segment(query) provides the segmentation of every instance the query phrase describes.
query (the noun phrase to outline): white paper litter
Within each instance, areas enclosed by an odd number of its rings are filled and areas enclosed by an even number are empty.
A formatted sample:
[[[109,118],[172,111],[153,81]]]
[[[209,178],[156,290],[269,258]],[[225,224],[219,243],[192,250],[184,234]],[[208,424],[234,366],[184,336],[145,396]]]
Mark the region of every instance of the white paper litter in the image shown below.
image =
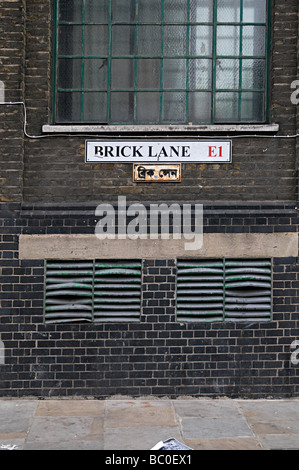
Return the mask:
[[[193,449],[180,442],[174,438],[171,438],[164,441],[160,441],[150,450],[193,450]]]
[[[7,445],[3,444],[0,447],[1,450],[16,450],[18,447],[16,445],[6,444]]]

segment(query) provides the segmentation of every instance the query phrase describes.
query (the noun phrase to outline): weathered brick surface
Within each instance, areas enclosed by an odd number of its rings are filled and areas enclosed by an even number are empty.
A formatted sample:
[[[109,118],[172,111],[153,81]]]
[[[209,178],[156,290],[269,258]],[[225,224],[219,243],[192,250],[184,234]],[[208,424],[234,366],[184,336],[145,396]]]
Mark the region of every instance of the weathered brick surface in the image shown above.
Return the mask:
[[[139,185],[132,182],[132,165],[116,165],[104,164],[85,165],[84,160],[84,137],[49,138],[35,140],[25,139],[24,199],[28,201],[101,201],[114,195],[116,191],[132,199],[153,200],[186,200],[192,194],[195,198],[205,200],[293,200],[296,194],[295,175],[296,166],[295,139],[263,138],[240,138],[233,140],[233,163],[228,165],[184,165],[182,183],[175,185]],[[0,78],[5,84],[7,98],[11,101],[25,99],[28,110],[28,132],[32,135],[40,135],[42,125],[51,121],[52,19],[51,1],[1,2],[1,51]],[[297,78],[298,68],[297,64],[298,8],[297,1],[274,0],[272,11],[272,49],[270,69],[270,121],[279,123],[281,135],[294,135],[296,131],[297,108],[290,101],[290,84]],[[22,108],[7,106],[0,109],[5,118],[1,119],[1,128],[6,137],[2,147],[1,178],[3,189],[1,195],[2,201],[19,200],[22,192]],[[22,34],[26,25],[26,37]]]
[[[138,185],[132,183],[132,165],[85,165],[84,160],[84,136],[49,137],[38,139],[24,137],[22,107],[8,105],[0,107],[0,339],[5,343],[5,364],[0,366],[0,396],[94,396],[100,398],[116,394],[174,396],[179,395],[249,397],[298,397],[299,368],[291,363],[292,343],[299,336],[299,270],[297,257],[273,259],[273,316],[271,322],[181,323],[176,322],[176,259],[157,259],[143,261],[142,307],[140,323],[130,324],[101,324],[45,325],[43,314],[44,292],[44,260],[18,260],[19,234],[62,234],[93,233],[96,224],[95,209],[100,202],[117,202],[117,195],[126,195],[128,201],[155,202],[204,202],[204,231],[211,233],[247,233],[298,232],[298,169],[295,138],[245,137],[233,139],[233,163],[224,165],[183,165],[183,183],[176,185]],[[51,122],[52,13],[50,0],[1,1],[0,10],[0,78],[5,84],[8,101],[26,101],[29,134],[39,136],[43,124]],[[272,46],[270,72],[270,121],[280,124],[279,135],[293,135],[298,132],[298,108],[290,100],[292,81],[298,78],[298,0],[272,0]]]
[[[263,138],[241,138],[233,139],[233,163],[225,165],[203,165],[187,164],[183,166],[182,183],[172,185],[154,184],[141,185],[132,182],[132,164],[84,164],[84,143],[86,136],[76,137],[51,137],[39,140],[25,140],[24,200],[34,202],[93,201],[100,202],[117,194],[125,195],[132,200],[186,200],[190,198],[205,200],[294,200],[296,192],[295,176],[296,164],[295,139]],[[294,135],[296,131],[296,107],[290,102],[291,82],[297,78],[297,59],[298,7],[297,0],[274,0],[272,11],[272,49],[270,69],[270,121],[280,125],[280,135]],[[50,1],[42,2],[27,0],[26,5],[27,19],[25,89],[28,108],[28,127],[30,134],[37,135],[41,133],[41,125],[51,122],[51,16]]]
[[[0,7],[0,80],[4,83],[5,89],[5,100],[11,102],[18,102],[22,100],[23,76],[24,70],[23,66],[24,48],[24,26],[23,1],[2,1]],[[0,202],[20,201],[22,197],[23,163],[23,135],[22,131],[23,119],[23,110],[21,105],[0,105],[0,183],[1,187],[0,196]]]
[[[101,324],[45,325],[43,317],[44,278],[44,260],[18,260],[18,233],[93,233],[95,221],[93,206],[39,205],[26,204],[22,206],[2,204],[0,222],[1,244],[0,274],[1,326],[1,339],[5,345],[5,365],[0,366],[0,396],[92,396],[100,398],[116,394],[135,395],[149,394],[176,396],[184,394],[217,397],[222,396],[258,398],[271,396],[276,398],[298,396],[298,367],[291,363],[291,343],[299,337],[298,314],[299,270],[296,258],[274,259],[273,276],[273,317],[271,322],[211,323],[198,322],[186,324],[176,322],[175,294],[176,276],[176,259],[143,261],[142,309],[140,323],[124,324]],[[297,230],[297,212],[293,204],[248,204],[239,205],[209,205],[205,212],[205,230],[232,232],[278,230],[280,226],[286,231]]]

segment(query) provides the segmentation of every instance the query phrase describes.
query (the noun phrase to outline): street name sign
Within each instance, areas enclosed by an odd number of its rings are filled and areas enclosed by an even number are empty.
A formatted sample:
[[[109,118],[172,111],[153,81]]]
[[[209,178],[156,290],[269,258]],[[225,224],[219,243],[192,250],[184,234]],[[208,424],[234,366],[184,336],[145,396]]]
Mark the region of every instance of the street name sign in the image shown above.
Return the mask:
[[[85,142],[85,163],[98,163],[102,162],[115,163],[140,163],[153,162],[162,163],[166,162],[171,163],[230,163],[232,159],[232,146],[231,141],[212,140],[172,141],[143,141],[139,140],[129,141],[112,140],[114,141],[98,140],[89,140]]]

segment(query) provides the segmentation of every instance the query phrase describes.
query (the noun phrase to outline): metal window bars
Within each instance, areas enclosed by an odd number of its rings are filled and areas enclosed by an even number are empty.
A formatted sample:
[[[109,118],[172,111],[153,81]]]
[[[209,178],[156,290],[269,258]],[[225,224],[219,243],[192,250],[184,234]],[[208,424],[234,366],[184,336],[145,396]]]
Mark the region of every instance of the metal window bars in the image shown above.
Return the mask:
[[[54,122],[124,124],[187,124],[238,122],[265,122],[267,118],[267,89],[268,79],[270,0],[104,0],[100,2],[93,0],[55,0],[54,92]]]

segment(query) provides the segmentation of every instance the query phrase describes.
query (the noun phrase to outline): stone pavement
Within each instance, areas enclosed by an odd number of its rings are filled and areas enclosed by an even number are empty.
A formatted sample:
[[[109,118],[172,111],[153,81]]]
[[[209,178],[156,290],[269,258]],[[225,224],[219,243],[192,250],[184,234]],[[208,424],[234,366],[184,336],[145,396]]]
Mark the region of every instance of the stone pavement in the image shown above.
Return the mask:
[[[208,399],[184,397],[176,399],[145,397],[134,399],[127,397],[115,397],[106,400],[80,399],[0,399],[0,450],[125,450],[149,450],[160,441],[173,437],[195,450],[242,450],[299,449],[299,399],[275,400]]]

